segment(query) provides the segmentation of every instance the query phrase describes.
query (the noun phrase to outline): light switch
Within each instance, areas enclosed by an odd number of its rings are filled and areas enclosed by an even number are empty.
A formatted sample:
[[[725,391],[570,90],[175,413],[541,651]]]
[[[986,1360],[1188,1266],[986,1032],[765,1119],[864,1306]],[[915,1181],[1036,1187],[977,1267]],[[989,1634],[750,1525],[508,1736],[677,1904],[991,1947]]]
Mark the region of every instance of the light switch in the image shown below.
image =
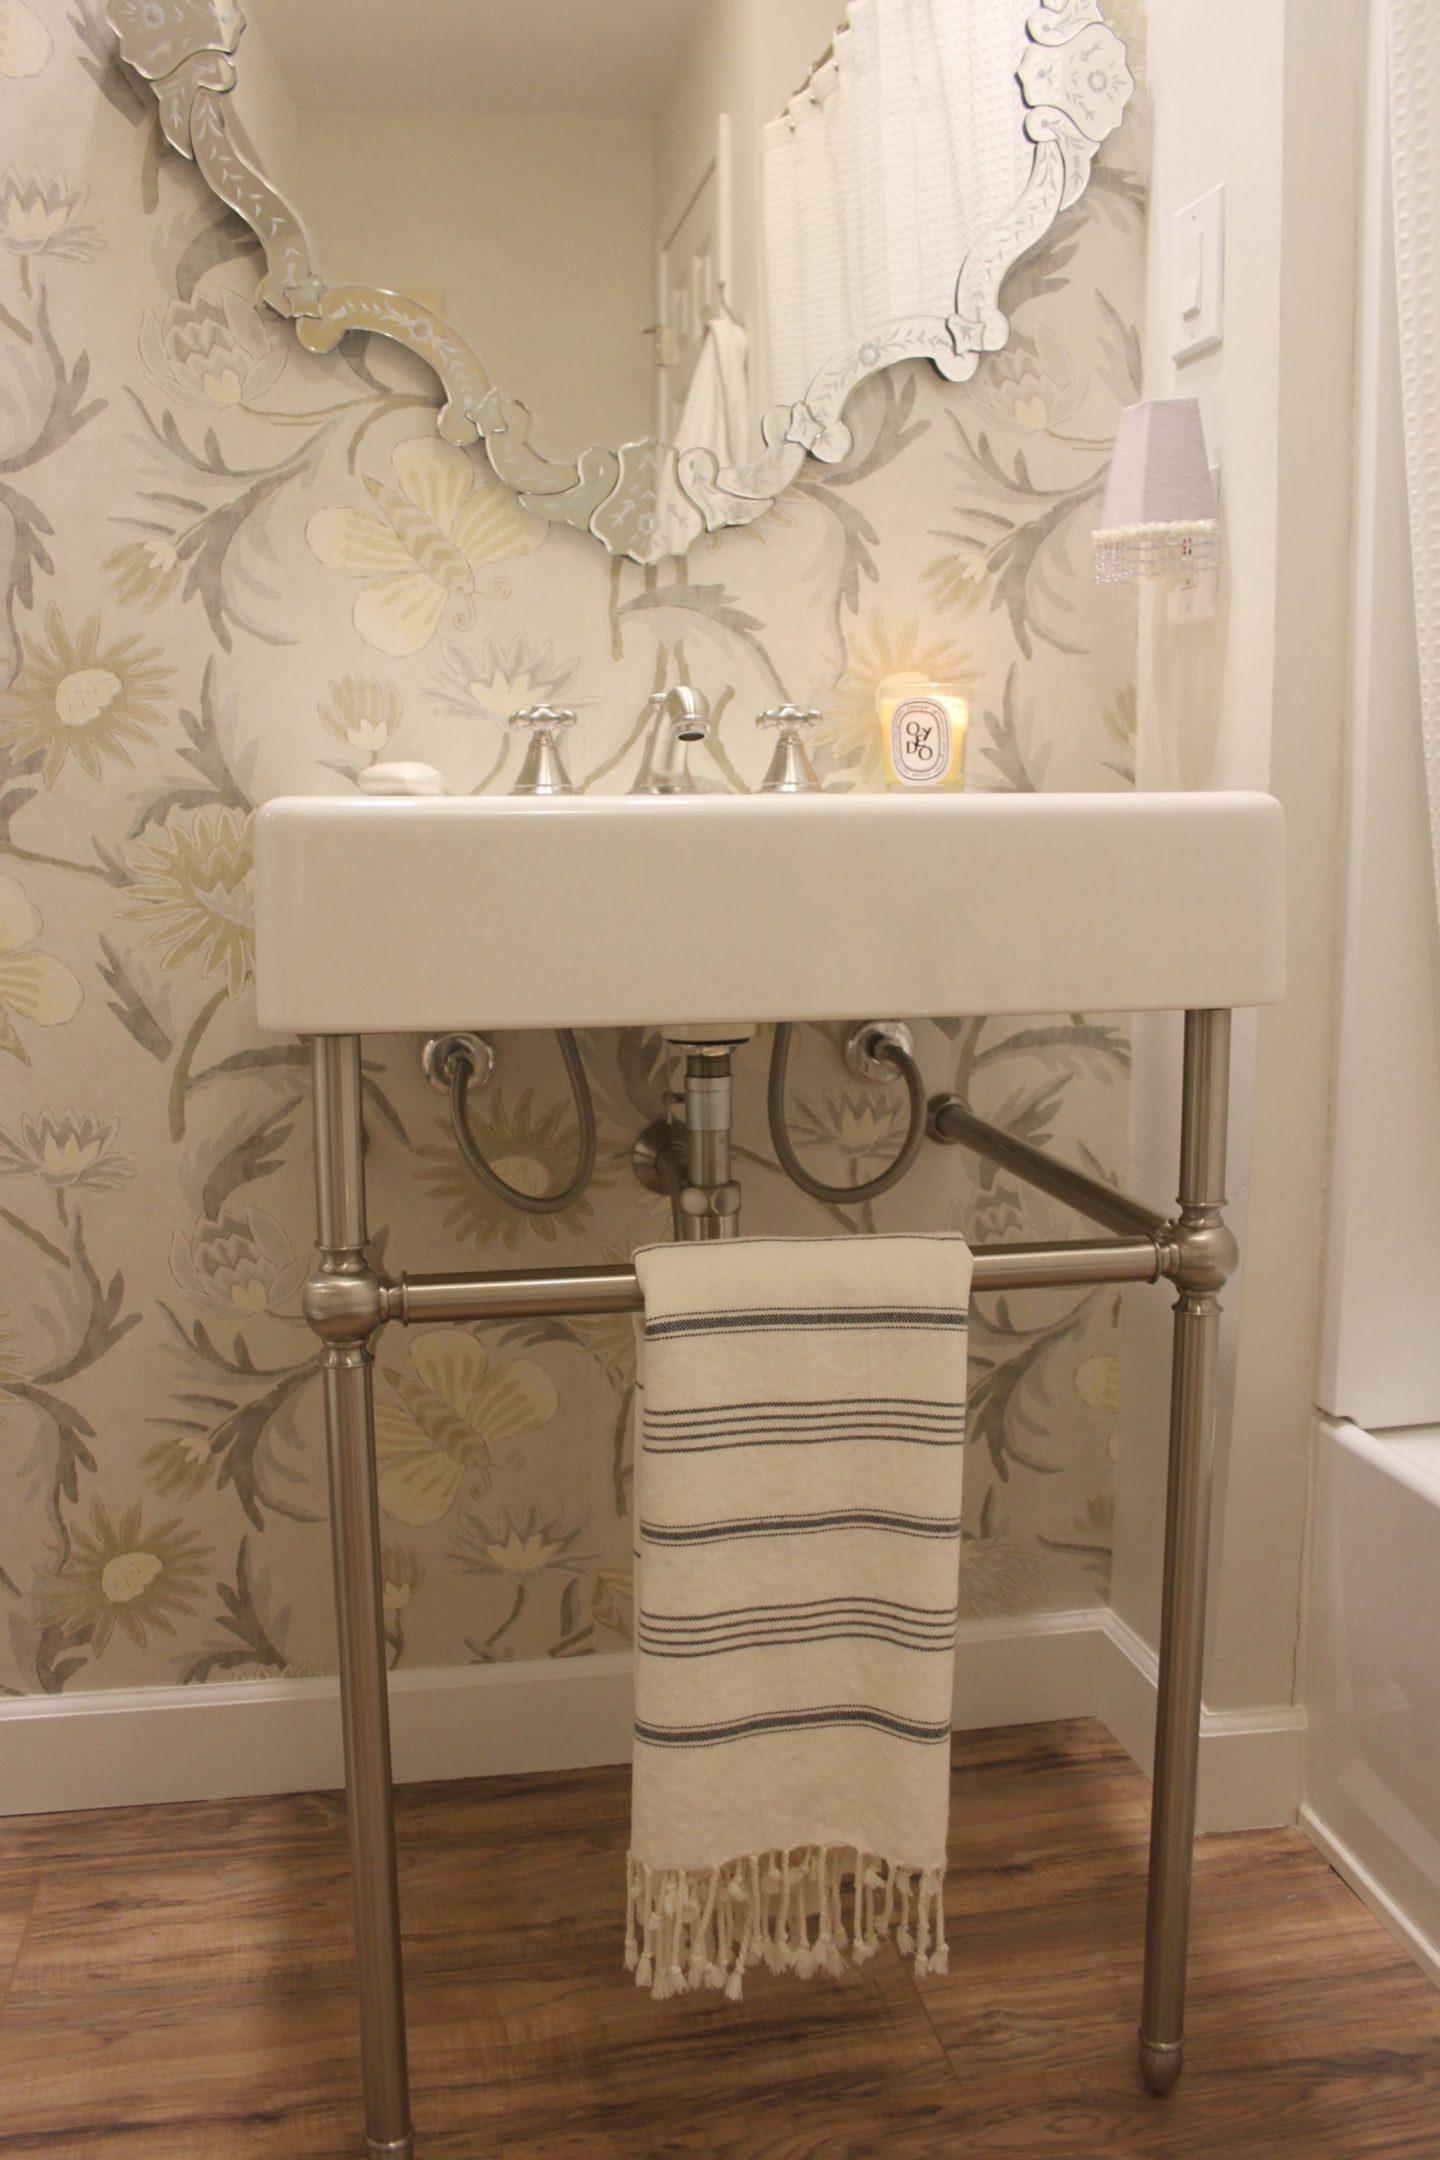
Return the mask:
[[[1223,333],[1224,187],[1220,185],[1175,214],[1171,225],[1172,355],[1179,362],[1219,346]]]
[[[1180,306],[1182,319],[1188,323],[1201,314],[1204,292],[1204,247],[1202,233],[1192,228],[1184,232],[1180,279]]]

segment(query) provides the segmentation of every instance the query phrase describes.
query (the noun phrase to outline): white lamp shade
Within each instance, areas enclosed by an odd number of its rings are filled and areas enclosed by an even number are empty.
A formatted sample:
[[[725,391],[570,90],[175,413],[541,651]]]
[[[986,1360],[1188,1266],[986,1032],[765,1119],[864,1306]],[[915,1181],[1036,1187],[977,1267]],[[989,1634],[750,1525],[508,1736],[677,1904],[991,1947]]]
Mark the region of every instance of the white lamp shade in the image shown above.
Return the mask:
[[[1170,579],[1213,566],[1219,557],[1215,498],[1198,402],[1193,398],[1144,400],[1121,411],[1100,523],[1095,533],[1096,577],[1106,583],[1150,575]]]

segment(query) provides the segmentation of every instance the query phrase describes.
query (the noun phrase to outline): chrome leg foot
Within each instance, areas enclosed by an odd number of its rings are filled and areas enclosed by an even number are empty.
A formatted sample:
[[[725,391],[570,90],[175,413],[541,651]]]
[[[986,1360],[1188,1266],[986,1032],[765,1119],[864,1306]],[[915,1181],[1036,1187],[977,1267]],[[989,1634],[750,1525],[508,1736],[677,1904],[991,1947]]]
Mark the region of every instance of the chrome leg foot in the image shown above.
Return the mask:
[[[1142,2080],[1151,2093],[1161,2097],[1168,2095],[1179,2081],[1183,2067],[1184,2041],[1152,2042],[1141,2035],[1139,2042],[1139,2064]]]
[[[407,2134],[402,2140],[384,2143],[367,2138],[366,2143],[367,2160],[414,2160],[413,2136]]]

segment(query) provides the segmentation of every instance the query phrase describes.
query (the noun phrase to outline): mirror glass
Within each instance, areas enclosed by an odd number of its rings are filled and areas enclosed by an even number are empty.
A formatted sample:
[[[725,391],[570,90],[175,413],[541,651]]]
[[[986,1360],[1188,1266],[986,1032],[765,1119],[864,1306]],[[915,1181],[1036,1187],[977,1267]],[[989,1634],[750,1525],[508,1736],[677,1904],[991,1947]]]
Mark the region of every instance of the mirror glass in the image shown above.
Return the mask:
[[[1099,19],[1088,0],[851,0],[624,0],[245,0],[233,107],[260,167],[301,217],[327,284],[383,286],[442,314],[477,353],[491,382],[532,411],[534,450],[556,460],[642,438],[713,451],[722,469],[759,458],[765,412],[801,400],[821,369],[911,317],[943,322],[956,311],[957,275],[970,248],[1016,210],[1037,157],[1026,119],[1054,88],[1021,81],[1022,63],[1075,70],[1074,31]],[[1089,103],[1080,126],[1097,141],[1118,119],[1130,87],[1121,44],[1101,25],[1078,94]],[[1049,8],[1057,37],[1038,46],[1026,26]]]

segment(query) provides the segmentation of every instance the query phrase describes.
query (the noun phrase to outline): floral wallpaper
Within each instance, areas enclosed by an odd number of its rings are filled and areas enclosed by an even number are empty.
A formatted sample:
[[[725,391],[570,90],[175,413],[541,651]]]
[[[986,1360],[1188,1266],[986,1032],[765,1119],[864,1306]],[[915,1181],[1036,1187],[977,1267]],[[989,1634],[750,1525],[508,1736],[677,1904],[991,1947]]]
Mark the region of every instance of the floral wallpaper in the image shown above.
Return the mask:
[[[648,572],[537,521],[433,430],[434,383],[397,350],[357,339],[318,359],[254,304],[255,244],[161,141],[150,102],[113,67],[99,0],[0,0],[0,417],[0,1689],[13,1694],[328,1671],[334,1652],[318,1368],[297,1304],[312,1231],[306,1054],[257,1032],[252,1003],[252,815],[276,792],[345,789],[378,756],[433,761],[455,791],[504,790],[519,760],[506,715],[544,697],[579,709],[572,764],[584,789],[623,790],[635,776],[646,694],[688,678],[715,701],[709,780],[753,787],[769,750],[752,717],[783,695],[824,709],[821,762],[832,787],[875,784],[874,690],[884,673],[911,665],[964,684],[971,701],[970,785],[1012,789],[1126,787],[1133,771],[1132,602],[1091,582],[1088,543],[1118,408],[1136,394],[1143,206],[1133,117],[1081,199],[1006,284],[1014,341],[959,389],[916,364],[864,388],[849,464],[811,467],[768,519]],[[628,1638],[631,1326],[603,1320],[385,1334],[376,1371],[388,1634],[395,1666],[581,1655]],[[1007,1614],[1105,1599],[1120,1312],[1114,1292],[978,1300],[961,1596],[967,1614]],[[666,1224],[629,1172],[628,1149],[673,1078],[655,1034],[585,1037],[601,1123],[601,1168],[584,1202],[559,1217],[526,1219],[496,1204],[465,1173],[410,1039],[366,1046],[373,1205],[380,1254],[413,1267],[620,1259]],[[1128,1044],[1124,1027],[1073,1016],[951,1021],[919,1030],[927,1079],[1111,1175],[1123,1170]],[[869,1209],[822,1208],[789,1188],[770,1157],[760,1041],[740,1060],[740,1152],[750,1230],[960,1225],[977,1240],[1066,1233],[1068,1218],[962,1154],[930,1149],[904,1188]],[[552,1041],[508,1036],[476,1112],[500,1174],[538,1192],[567,1172],[574,1126]],[[898,1138],[899,1092],[856,1084],[838,1058],[839,1030],[804,1030],[791,1082],[796,1137],[830,1178],[868,1178]]]

